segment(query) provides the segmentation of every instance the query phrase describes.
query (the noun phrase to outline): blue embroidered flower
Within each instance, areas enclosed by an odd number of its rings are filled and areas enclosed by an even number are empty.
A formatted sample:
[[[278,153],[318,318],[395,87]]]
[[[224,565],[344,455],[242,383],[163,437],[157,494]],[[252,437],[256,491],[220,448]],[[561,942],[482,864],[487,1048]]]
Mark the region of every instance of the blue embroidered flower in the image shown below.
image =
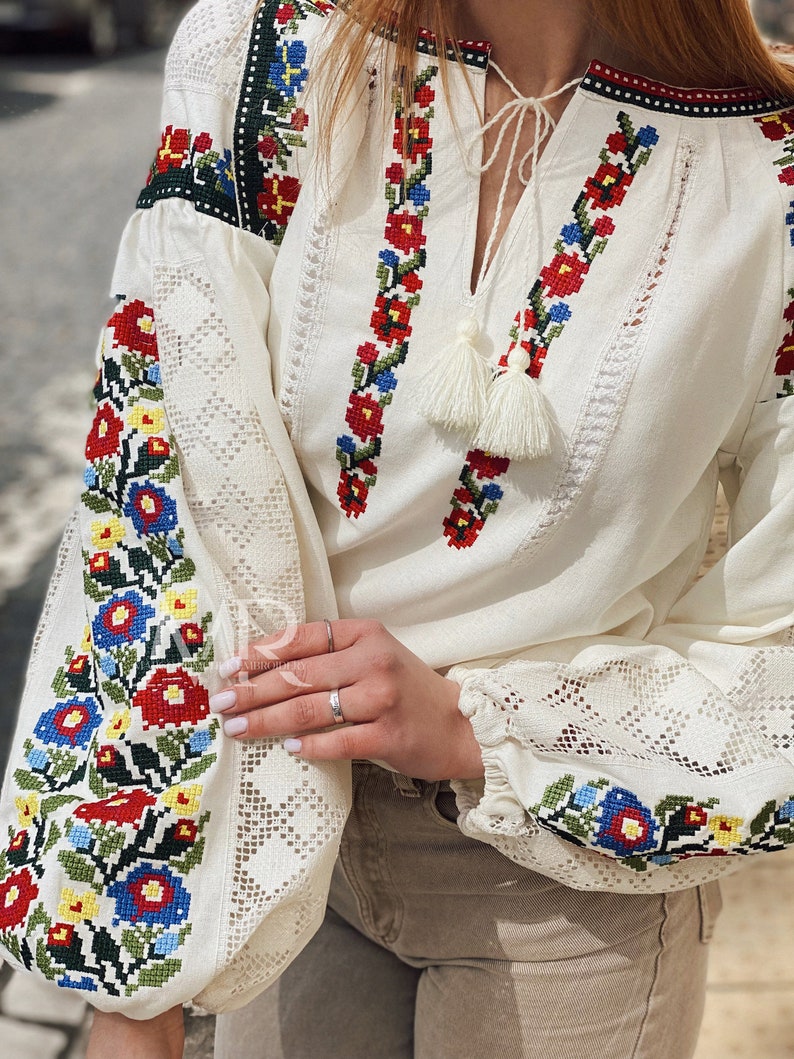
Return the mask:
[[[202,753],[211,745],[212,739],[210,732],[206,730],[200,730],[193,733],[189,741],[190,750],[196,753]]]
[[[145,636],[149,620],[155,616],[155,610],[144,602],[139,593],[131,590],[122,595],[117,593],[109,601],[102,605],[92,623],[93,641],[101,649],[107,649],[141,639]]]
[[[139,536],[146,536],[157,533],[165,533],[175,528],[178,520],[176,503],[165,490],[147,479],[143,484],[135,482],[130,486],[127,500],[123,508],[124,514],[131,519]]]
[[[580,809],[586,809],[595,804],[598,794],[598,789],[589,784],[585,784],[573,793],[573,805]]]
[[[225,149],[223,153],[214,165],[214,171],[216,175],[218,189],[224,194],[233,200],[235,197],[235,193],[232,164],[232,157],[230,149]]]
[[[157,925],[174,926],[183,922],[189,913],[191,897],[183,885],[180,877],[164,866],[156,868],[152,863],[144,862],[135,867],[125,878],[114,883],[107,890],[108,895],[116,900],[115,915],[118,921],[134,923],[141,921],[151,926]]]
[[[84,849],[89,847],[93,841],[93,837],[88,827],[82,824],[74,824],[69,831],[68,838],[69,843],[76,849]]]
[[[651,126],[643,126],[637,134],[637,138],[640,144],[644,147],[653,147],[659,140],[659,135],[656,129]]]
[[[64,702],[60,702],[52,709],[44,713],[39,719],[34,730],[36,736],[45,744],[58,746],[87,747],[94,731],[99,725],[101,718],[99,706],[92,696],[75,696]]]
[[[791,200],[789,204],[791,208],[790,212],[787,213],[785,217],[785,223],[790,227],[789,235],[792,246],[794,246],[794,200]]]
[[[551,306],[549,313],[551,320],[557,323],[563,323],[570,319],[572,314],[570,307],[565,302],[557,302]]]
[[[306,45],[300,39],[283,44],[281,48],[281,61],[270,63],[269,79],[284,97],[291,98],[303,89],[309,70],[304,65],[307,55]]]
[[[91,992],[97,991],[98,987],[95,981],[86,975],[78,979],[71,978],[69,974],[65,974],[57,980],[57,984],[61,987],[74,989]]]
[[[408,196],[416,208],[420,208],[425,205],[430,201],[430,191],[427,185],[422,182],[418,182],[411,187],[408,193]]]
[[[628,857],[654,848],[659,827],[650,810],[640,802],[632,792],[616,787],[609,790],[600,807],[600,828],[594,839],[594,844],[613,851],[619,857]]]
[[[356,444],[354,439],[349,435],[344,435],[337,438],[337,444],[343,453],[353,454],[356,449]]]
[[[492,501],[497,501],[501,500],[504,494],[502,488],[495,482],[489,482],[481,489],[482,496],[486,499]]]
[[[37,770],[44,770],[49,762],[49,757],[43,750],[35,749],[29,752],[26,758],[26,760],[32,769]]]
[[[173,932],[169,932],[161,935],[156,941],[154,947],[155,953],[159,955],[169,955],[178,949],[180,945],[179,935]]]
[[[673,863],[673,859],[672,855],[666,854],[660,854],[658,855],[654,855],[649,858],[650,862],[662,866]]]
[[[388,392],[397,388],[397,378],[391,370],[385,370],[378,375],[375,379],[375,384],[380,392]]]
[[[96,470],[89,464],[84,471],[84,482],[87,487],[90,488],[95,485],[97,478]]]
[[[794,798],[783,803],[780,807],[777,815],[781,821],[794,821]]]
[[[148,381],[156,385],[161,384],[161,371],[159,362],[156,362],[147,369],[146,375]]]
[[[110,655],[104,654],[100,659],[100,666],[105,675],[110,678],[115,677],[118,671],[118,666],[115,660]]]
[[[399,265],[399,257],[393,250],[385,249],[379,253],[379,258],[387,267],[394,268]]]
[[[581,244],[583,237],[582,228],[576,223],[570,223],[561,229],[561,236],[564,242],[568,245]]]
[[[170,536],[167,540],[167,546],[172,555],[179,557],[183,556],[184,549],[175,536]]]

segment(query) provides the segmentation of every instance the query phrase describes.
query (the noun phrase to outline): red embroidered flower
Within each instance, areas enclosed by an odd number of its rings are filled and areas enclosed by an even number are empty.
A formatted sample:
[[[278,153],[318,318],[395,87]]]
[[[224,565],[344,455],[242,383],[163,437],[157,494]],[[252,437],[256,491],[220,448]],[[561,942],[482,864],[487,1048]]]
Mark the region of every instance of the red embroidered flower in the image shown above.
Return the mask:
[[[590,266],[576,254],[558,253],[549,264],[542,269],[540,274],[543,285],[550,295],[566,297],[580,290]]]
[[[794,109],[790,109],[780,113],[761,117],[755,119],[760,126],[763,133],[766,138],[773,141],[779,141],[794,133]]]
[[[275,158],[278,153],[278,142],[272,136],[263,136],[258,143],[258,152],[264,160],[269,160]]]
[[[794,373],[794,333],[789,332],[785,337],[782,343],[776,352],[775,374],[779,376],[787,376]]]
[[[110,560],[109,552],[105,551],[93,554],[89,560],[89,568],[91,573],[101,573],[109,570]]]
[[[794,322],[794,299],[786,307],[783,313],[784,319],[790,322]]]
[[[410,293],[414,293],[422,289],[423,285],[423,281],[416,272],[408,272],[400,278],[400,284]]]
[[[87,438],[85,449],[86,459],[90,461],[115,454],[118,449],[118,441],[124,426],[123,420],[116,415],[111,405],[106,402],[97,408],[92,425]]]
[[[398,185],[401,184],[404,178],[404,168],[402,164],[398,163],[393,163],[386,169],[386,177],[389,182],[394,185]]]
[[[100,769],[107,769],[112,768],[118,763],[119,757],[117,749],[111,745],[105,745],[98,748],[96,752],[96,766]]]
[[[84,803],[75,809],[73,815],[83,820],[97,820],[118,825],[132,824],[137,828],[140,824],[142,816],[145,810],[156,803],[156,798],[139,786],[128,791],[120,790],[110,797],[96,802]]]
[[[779,174],[778,177],[779,182],[788,186],[794,185],[794,166],[789,165],[783,168]]]
[[[471,491],[462,486],[455,490],[453,494],[454,498],[464,505],[473,502],[474,497]]]
[[[68,666],[68,672],[74,674],[82,674],[86,669],[88,662],[88,655],[79,655],[74,657]]]
[[[467,454],[466,461],[471,470],[481,479],[485,478],[493,479],[505,473],[511,464],[509,458],[496,456],[481,450],[472,450]]]
[[[180,169],[187,163],[190,145],[190,135],[189,130],[180,128],[175,129],[169,124],[162,135],[162,141],[155,160],[156,171],[161,174],[173,169]]]
[[[366,510],[369,489],[356,475],[346,472],[341,473],[337,491],[342,509],[348,514],[356,518]]]
[[[444,520],[444,535],[447,539],[450,546],[461,549],[472,546],[484,526],[484,520],[475,513],[461,508],[455,508]]]
[[[9,844],[8,849],[11,852],[18,852],[23,848],[27,841],[28,836],[28,832],[26,829],[18,832],[13,838]]]
[[[428,83],[422,85],[415,91],[414,98],[417,105],[421,108],[427,108],[435,101],[435,92]]]
[[[126,304],[110,318],[108,326],[114,330],[113,349],[121,345],[133,352],[138,352],[154,359],[158,358],[157,341],[153,310],[145,305],[142,300],[135,300]]]
[[[291,117],[291,127],[297,131],[302,131],[309,125],[309,118],[304,108],[300,107],[296,108]]]
[[[369,364],[374,362],[378,359],[379,353],[377,347],[370,341],[359,346],[357,352],[357,356],[360,361],[365,364]]]
[[[185,623],[180,626],[180,634],[185,647],[189,650],[197,649],[203,645],[204,641],[204,633],[201,627],[194,623]]]
[[[202,132],[194,139],[194,149],[199,153],[204,153],[212,147],[213,142],[211,137],[207,132]]]
[[[374,461],[369,459],[364,459],[357,466],[359,471],[366,476],[373,476],[377,475],[377,467]]]
[[[395,295],[388,297],[381,294],[376,297],[376,306],[371,318],[371,326],[377,337],[381,339],[390,346],[409,337],[412,332],[410,324],[411,308],[408,304]]]
[[[53,948],[68,948],[72,943],[74,931],[74,924],[57,923],[49,929],[47,939],[47,946]]]
[[[145,686],[133,696],[133,707],[141,710],[145,728],[190,724],[194,725],[207,716],[209,711],[207,690],[182,668],[171,669],[160,666],[152,675]]]
[[[170,445],[164,438],[151,435],[147,439],[147,452],[150,457],[165,458],[170,455]]]
[[[292,214],[297,203],[301,187],[300,183],[295,177],[277,174],[265,178],[263,191],[258,195],[257,202],[260,215],[281,224],[286,224]]]
[[[23,923],[27,917],[30,906],[39,893],[38,887],[34,883],[29,870],[26,868],[9,876],[4,882],[0,883],[0,930],[7,930]]]
[[[393,246],[407,254],[415,252],[425,245],[426,237],[423,233],[422,221],[414,215],[407,211],[399,213],[391,213],[388,217],[385,234],[386,240]]]
[[[290,22],[294,18],[296,13],[294,5],[291,3],[284,3],[279,6],[276,13],[276,20],[280,25],[284,25]]]
[[[174,834],[173,836],[176,841],[188,844],[192,844],[197,837],[198,829],[196,822],[189,819],[179,819],[174,827]]]
[[[618,205],[622,202],[629,187],[633,181],[633,175],[612,163],[606,163],[601,165],[594,176],[585,181],[585,196],[592,201],[594,207],[608,209]]]
[[[366,441],[381,434],[383,430],[383,410],[376,400],[369,394],[357,394],[353,393],[350,397],[345,419],[356,437]]]
[[[602,215],[596,219],[593,226],[596,234],[603,237],[610,235],[614,232],[615,228],[614,222],[607,215]]]
[[[684,820],[685,826],[699,827],[705,825],[708,819],[708,815],[705,809],[697,805],[689,805],[685,807]]]
[[[429,121],[415,114],[407,128],[407,155],[414,164],[421,158],[426,157],[432,146],[432,139],[430,135],[430,125]],[[402,154],[405,121],[405,117],[397,117],[395,121],[394,149]]]
[[[622,132],[614,131],[607,139],[607,148],[612,154],[619,155],[623,154],[627,151],[628,143],[626,137]]]

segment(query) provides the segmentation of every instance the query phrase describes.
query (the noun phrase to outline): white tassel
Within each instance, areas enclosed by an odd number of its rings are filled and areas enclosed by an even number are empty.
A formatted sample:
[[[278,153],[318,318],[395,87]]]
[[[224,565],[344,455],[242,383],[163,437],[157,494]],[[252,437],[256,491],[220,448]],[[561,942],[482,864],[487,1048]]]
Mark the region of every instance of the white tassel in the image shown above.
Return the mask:
[[[470,433],[477,429],[486,410],[487,390],[491,372],[488,363],[477,351],[475,345],[481,332],[476,318],[471,317],[458,323],[455,341],[442,350],[425,374],[424,385],[418,404],[418,410],[425,418],[448,429],[457,429]]]
[[[527,372],[530,362],[528,354],[519,346],[509,354],[507,369],[493,379],[488,392],[487,408],[474,439],[474,447],[510,459],[533,459],[548,454],[551,450],[552,425],[548,406],[538,383]]]

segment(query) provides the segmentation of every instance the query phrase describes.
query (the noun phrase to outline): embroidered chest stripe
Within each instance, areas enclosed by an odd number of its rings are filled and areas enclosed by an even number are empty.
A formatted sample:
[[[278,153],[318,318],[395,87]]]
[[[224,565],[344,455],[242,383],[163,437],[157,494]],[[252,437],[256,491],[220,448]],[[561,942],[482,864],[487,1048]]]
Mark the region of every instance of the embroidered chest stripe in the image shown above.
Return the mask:
[[[572,208],[572,220],[563,226],[554,245],[554,254],[543,268],[529,293],[526,306],[517,313],[510,334],[510,345],[500,359],[499,370],[506,370],[510,352],[520,343],[531,359],[528,373],[535,378],[540,377],[551,344],[563,331],[572,314],[571,299],[580,292],[599,254],[603,253],[616,227],[611,214],[622,204],[638,172],[646,165],[659,138],[655,127],[647,125],[636,131],[627,113],[618,112],[617,128],[608,138],[599,155],[599,167],[586,181]],[[459,478],[460,484],[453,494],[450,514],[444,519],[443,531],[449,545],[458,549],[469,548],[475,543],[488,518],[496,513],[504,492],[498,481],[508,470],[511,460],[476,449],[469,452]]]
[[[405,115],[398,100],[394,122],[394,155],[385,172],[388,209],[384,238],[387,245],[380,253],[377,268],[378,291],[370,323],[372,338],[358,346],[352,369],[353,385],[344,419],[350,432],[338,436],[336,455],[342,467],[337,491],[341,508],[347,516],[357,518],[366,510],[369,492],[376,484],[384,423],[384,413],[398,385],[397,370],[407,360],[413,310],[419,305],[423,280],[419,277],[426,263],[424,224],[428,216],[431,193],[427,179],[432,171],[431,123],[434,116],[435,91],[433,85],[439,67],[431,65],[418,75],[413,84],[415,111],[404,141]]]
[[[755,118],[755,122],[759,125],[766,139],[775,143],[780,142],[781,156],[774,160],[774,165],[780,169],[778,180],[785,186],[794,189],[794,107],[783,112]],[[783,314],[787,329],[784,337],[776,352],[774,374],[780,380],[776,397],[781,398],[794,395],[794,286],[787,290],[789,300]],[[785,221],[789,229],[790,243],[794,248],[794,198],[791,198],[785,217]]]

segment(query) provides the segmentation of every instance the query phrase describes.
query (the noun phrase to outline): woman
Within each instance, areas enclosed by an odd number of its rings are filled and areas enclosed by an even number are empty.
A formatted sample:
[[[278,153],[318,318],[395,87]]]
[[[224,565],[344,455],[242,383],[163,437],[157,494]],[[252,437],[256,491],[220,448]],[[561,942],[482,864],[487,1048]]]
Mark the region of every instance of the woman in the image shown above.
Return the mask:
[[[351,0],[340,13],[321,3],[265,4],[254,28],[246,75],[260,46],[271,48],[269,80],[279,82],[279,120],[259,137],[265,180],[246,188],[251,160],[238,159],[239,203],[253,219],[228,236],[227,270],[240,277],[258,261],[251,229],[279,248],[269,279],[273,380],[323,536],[341,620],[311,622],[223,662],[229,686],[211,701],[229,739],[284,738],[287,751],[308,761],[354,760],[354,800],[322,930],[262,1000],[219,1022],[218,1055],[271,1057],[438,1056],[691,1056],[698,1032],[717,876],[744,853],[781,848],[793,840],[792,712],[794,577],[787,544],[794,509],[794,362],[790,332],[794,161],[793,75],[766,55],[743,0],[701,0],[690,24],[693,4],[525,0],[394,3],[400,42],[379,44],[392,28],[372,0]],[[229,141],[228,64],[251,25],[252,3],[203,0],[189,17],[172,55],[170,131],[193,124],[190,101],[203,93],[219,102],[214,136]],[[182,1054],[181,1015],[177,1009],[144,1025],[97,1013],[89,1056],[168,1057]],[[729,556],[696,584],[720,473],[734,508]],[[461,43],[440,60],[420,25]],[[203,209],[223,224],[223,187]],[[402,98],[392,98],[392,70],[404,70]],[[382,135],[382,103],[394,110]]]

